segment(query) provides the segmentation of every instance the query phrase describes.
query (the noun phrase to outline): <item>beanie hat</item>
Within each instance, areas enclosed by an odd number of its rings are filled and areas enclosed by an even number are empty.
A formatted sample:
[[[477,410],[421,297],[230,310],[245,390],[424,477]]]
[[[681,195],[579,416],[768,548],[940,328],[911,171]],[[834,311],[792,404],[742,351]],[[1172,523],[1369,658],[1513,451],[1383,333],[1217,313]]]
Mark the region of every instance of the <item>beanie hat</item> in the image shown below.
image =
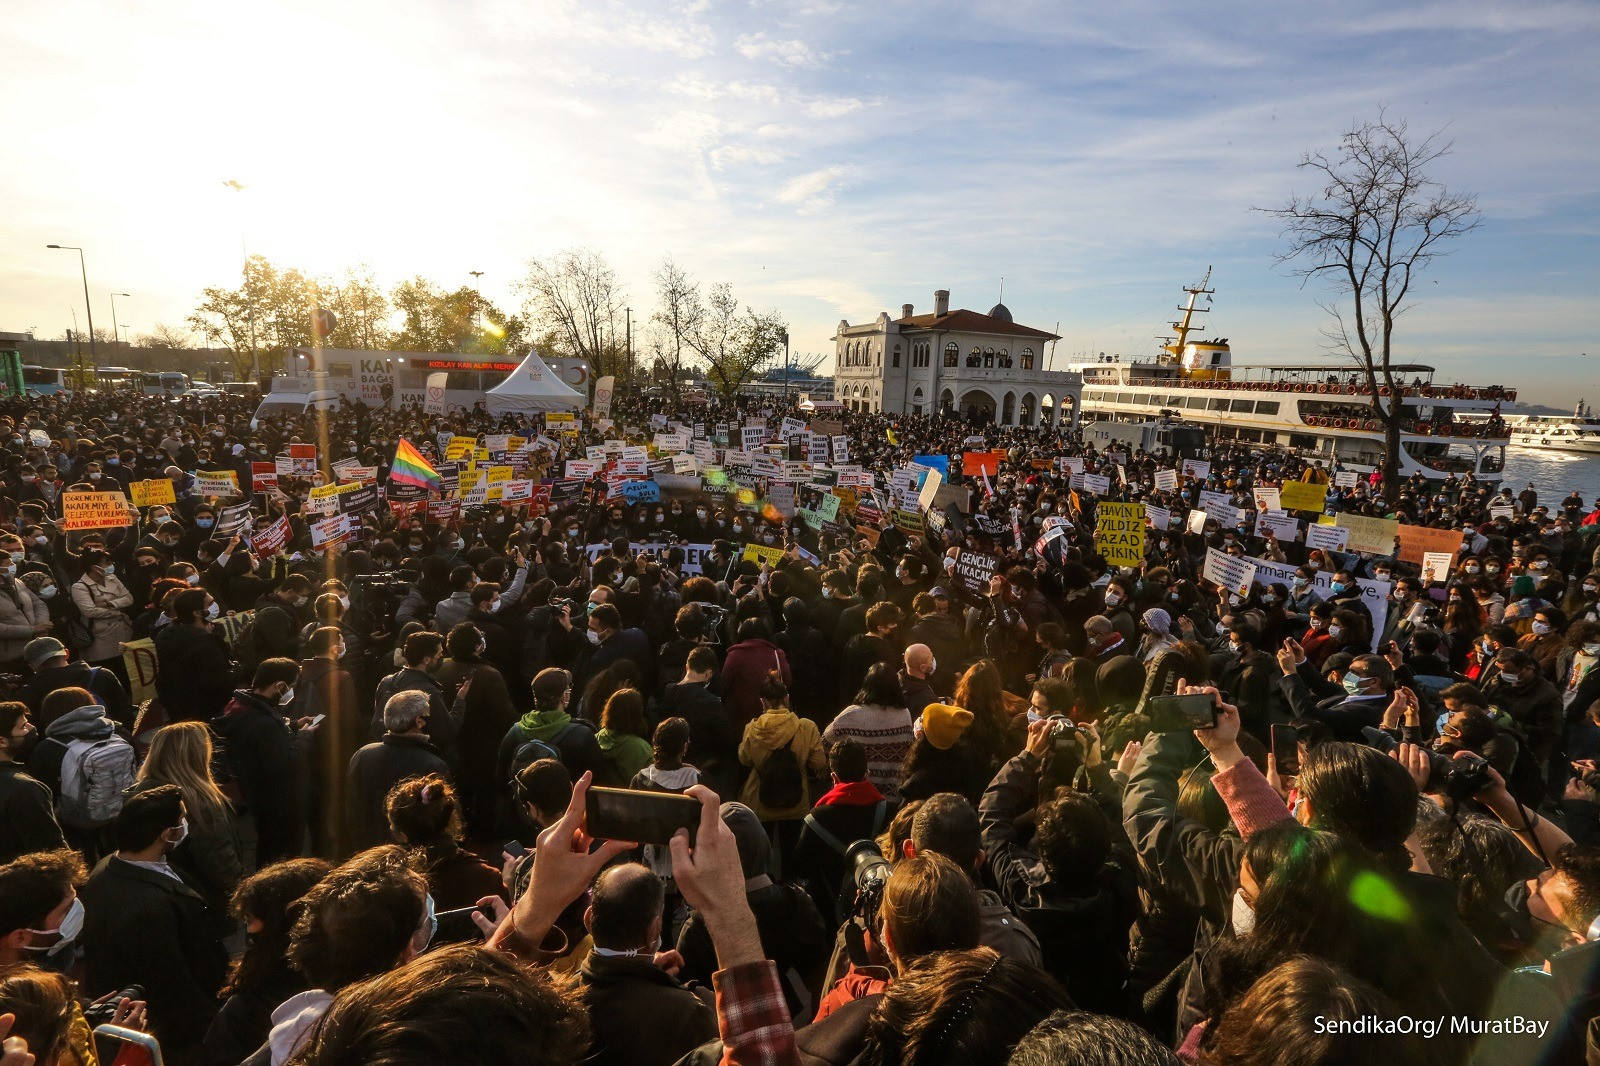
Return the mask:
[[[1145,611],[1142,616],[1142,621],[1148,630],[1162,636],[1170,634],[1171,628],[1171,617],[1167,611],[1156,606]]]
[[[1520,575],[1513,579],[1511,584],[1510,593],[1513,599],[1519,599],[1533,596],[1536,589],[1535,583],[1531,577],[1526,575]]]
[[[940,703],[930,703],[923,711],[921,720],[923,734],[936,749],[947,750],[954,746],[973,721],[973,713],[963,708]]]

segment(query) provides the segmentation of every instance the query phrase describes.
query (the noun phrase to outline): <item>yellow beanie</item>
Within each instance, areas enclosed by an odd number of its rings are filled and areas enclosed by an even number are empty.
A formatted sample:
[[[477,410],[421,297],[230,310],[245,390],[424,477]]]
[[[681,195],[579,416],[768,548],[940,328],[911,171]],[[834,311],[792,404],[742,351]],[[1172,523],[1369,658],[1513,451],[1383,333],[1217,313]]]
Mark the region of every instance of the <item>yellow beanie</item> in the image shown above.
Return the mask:
[[[921,718],[923,734],[934,747],[944,751],[953,747],[973,721],[973,714],[966,709],[941,703],[931,703],[925,707]]]

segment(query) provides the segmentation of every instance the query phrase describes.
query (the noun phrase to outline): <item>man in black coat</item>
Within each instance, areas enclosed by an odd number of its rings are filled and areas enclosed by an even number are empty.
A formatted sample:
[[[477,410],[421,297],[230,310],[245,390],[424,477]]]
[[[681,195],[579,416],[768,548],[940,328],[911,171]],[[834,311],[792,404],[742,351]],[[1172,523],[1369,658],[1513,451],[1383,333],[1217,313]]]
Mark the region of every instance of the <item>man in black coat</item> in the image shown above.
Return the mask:
[[[160,1042],[167,1061],[182,1063],[192,1060],[219,1005],[217,994],[228,971],[228,954],[222,942],[225,918],[208,909],[199,890],[168,862],[169,853],[189,832],[182,794],[176,785],[164,785],[130,796],[110,829],[117,851],[102,862],[79,893],[86,911],[81,939],[86,965],[86,988],[94,998],[138,984],[144,987],[150,1028]]]
[[[653,962],[653,953],[660,948],[664,900],[662,883],[653,871],[642,865],[630,863],[608,868],[596,879],[584,918],[595,945],[578,974],[580,992],[591,1021],[592,1039],[586,1063],[596,1066],[670,1066],[692,1049],[718,1036],[714,999],[709,989],[684,985]]]
[[[846,857],[851,845],[860,840],[877,838],[896,807],[867,779],[868,761],[866,749],[855,740],[845,739],[833,745],[828,754],[833,788],[817,800],[805,819],[785,878],[805,884],[823,917],[836,925],[847,915],[839,908],[839,896],[848,867]]]
[[[56,637],[39,637],[24,646],[23,659],[33,672],[23,686],[20,696],[35,716],[40,713],[45,696],[58,689],[68,687],[85,688],[100,700],[110,718],[124,725],[131,725],[133,721],[128,693],[114,672],[102,667],[94,667],[83,661],[70,661],[67,649]]]
[[[361,850],[390,842],[385,800],[391,788],[402,781],[431,774],[449,776],[448,766],[425,732],[430,718],[428,695],[415,690],[405,690],[391,697],[384,709],[384,720],[388,731],[380,741],[362,746],[349,761],[345,794],[347,826],[354,849]]]
[[[257,665],[250,688],[235,690],[222,715],[213,721],[212,728],[220,742],[221,754],[257,827],[259,866],[302,855],[306,830],[304,762],[294,740],[298,723],[290,723],[284,716],[293,698],[293,688],[300,672],[299,663],[287,658],[274,658]]]
[[[2,704],[0,708],[0,864],[7,863],[29,852],[58,849],[65,846],[63,835],[54,815],[52,797],[49,788],[25,772],[19,756],[37,733],[23,707],[17,704]]]
[[[690,748],[687,760],[701,772],[701,781],[721,796],[732,796],[736,793],[738,768],[737,749],[740,738],[735,734],[721,699],[708,688],[718,667],[716,651],[708,645],[698,645],[689,652],[681,682],[667,686],[664,696],[657,704],[658,720],[674,717],[683,718],[690,726]]]
[[[445,640],[439,633],[424,631],[411,634],[403,647],[404,668],[383,678],[376,687],[375,704],[369,734],[370,741],[380,741],[387,730],[384,720],[384,709],[390,699],[400,692],[410,690],[423,692],[429,696],[429,735],[432,742],[448,763],[455,759],[458,726],[445,700],[443,685],[432,675],[445,659]]]
[[[1342,680],[1344,693],[1316,702],[1307,683],[1305,659],[1301,658],[1289,671],[1286,660],[1291,653],[1286,649],[1280,655],[1279,666],[1286,672],[1277,680],[1293,715],[1321,722],[1329,726],[1336,740],[1358,743],[1365,741],[1361,729],[1379,725],[1396,689],[1393,671],[1389,663],[1380,655],[1360,655],[1353,659]]]

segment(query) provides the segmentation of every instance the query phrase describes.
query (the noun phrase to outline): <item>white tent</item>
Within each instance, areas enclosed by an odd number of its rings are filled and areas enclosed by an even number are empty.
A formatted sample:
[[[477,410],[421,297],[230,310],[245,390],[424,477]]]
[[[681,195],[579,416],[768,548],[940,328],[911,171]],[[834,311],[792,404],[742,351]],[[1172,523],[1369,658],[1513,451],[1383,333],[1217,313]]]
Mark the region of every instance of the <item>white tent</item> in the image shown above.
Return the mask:
[[[510,412],[527,414],[551,411],[580,410],[587,406],[587,397],[567,386],[542,360],[537,351],[531,351],[504,381],[487,391],[485,398],[488,411],[496,417]]]

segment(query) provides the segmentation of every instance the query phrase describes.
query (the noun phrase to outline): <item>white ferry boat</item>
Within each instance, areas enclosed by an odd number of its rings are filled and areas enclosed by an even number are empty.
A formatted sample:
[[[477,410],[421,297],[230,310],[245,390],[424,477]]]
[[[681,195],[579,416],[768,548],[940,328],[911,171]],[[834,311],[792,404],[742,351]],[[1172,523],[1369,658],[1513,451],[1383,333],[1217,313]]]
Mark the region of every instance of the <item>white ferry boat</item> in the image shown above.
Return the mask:
[[[1541,415],[1513,416],[1507,420],[1510,426],[1512,446],[1545,451],[1565,451],[1586,454],[1600,454],[1600,420],[1595,417],[1593,410],[1580,399],[1571,418]]]
[[[1143,421],[1164,415],[1204,426],[1212,437],[1281,447],[1350,470],[1367,473],[1384,462],[1384,429],[1371,408],[1371,392],[1362,370],[1331,364],[1233,364],[1227,339],[1191,339],[1203,329],[1194,319],[1210,310],[1196,299],[1210,296],[1209,272],[1199,285],[1183,289],[1189,296],[1170,337],[1153,360],[1124,362],[1118,357],[1069,364],[1083,379],[1083,417],[1087,420]],[[1515,388],[1435,382],[1433,366],[1405,364],[1392,367],[1394,387],[1404,417],[1399,474],[1404,479],[1419,473],[1432,480],[1471,473],[1479,481],[1501,481],[1510,429],[1501,416],[1502,408],[1515,404]],[[1379,386],[1380,403],[1391,403],[1391,387]]]

